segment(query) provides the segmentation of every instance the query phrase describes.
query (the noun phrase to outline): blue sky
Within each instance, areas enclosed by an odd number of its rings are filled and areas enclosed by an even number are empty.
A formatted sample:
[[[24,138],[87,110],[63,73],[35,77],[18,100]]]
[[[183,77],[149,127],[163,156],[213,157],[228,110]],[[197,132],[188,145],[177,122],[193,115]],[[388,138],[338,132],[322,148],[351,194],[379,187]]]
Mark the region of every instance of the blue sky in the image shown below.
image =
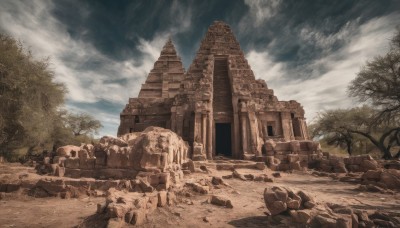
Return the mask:
[[[400,0],[340,0],[334,1],[314,0],[206,0],[202,1],[154,0],[133,1],[123,0],[117,1],[85,0],[1,0],[0,5],[0,32],[11,35],[20,40],[30,49],[37,58],[51,57],[51,68],[56,72],[56,81],[65,83],[69,91],[66,102],[66,108],[75,112],[83,111],[91,114],[101,121],[104,126],[99,135],[115,135],[119,124],[119,114],[130,97],[136,97],[140,89],[167,39],[171,36],[186,69],[191,62],[208,27],[215,20],[223,20],[231,26],[257,78],[264,79],[280,100],[298,100],[305,108],[307,120],[312,121],[318,111],[335,108],[345,108],[358,105],[346,95],[346,87],[367,60],[388,50],[389,40],[400,23]]]

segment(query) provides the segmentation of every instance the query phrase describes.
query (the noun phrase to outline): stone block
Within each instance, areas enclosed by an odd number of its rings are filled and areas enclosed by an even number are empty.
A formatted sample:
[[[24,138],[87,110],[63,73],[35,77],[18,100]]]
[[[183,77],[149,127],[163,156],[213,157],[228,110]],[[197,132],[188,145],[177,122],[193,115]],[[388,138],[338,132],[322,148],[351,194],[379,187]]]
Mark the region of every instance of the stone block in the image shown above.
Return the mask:
[[[74,158],[70,157],[72,158],[67,158],[65,161],[65,167],[71,169],[79,169],[80,163],[80,159],[78,158]]]
[[[167,205],[167,192],[165,191],[159,191],[158,194],[158,207],[163,207]]]
[[[294,141],[290,141],[289,146],[290,144],[290,149],[292,152],[296,152],[295,153],[300,151],[301,150],[300,147],[300,142],[296,140],[292,140]]]
[[[55,176],[62,177],[65,175],[65,167],[63,167],[57,166],[55,172]]]
[[[274,149],[276,151],[291,151],[290,143],[288,142],[277,142]]]
[[[299,161],[299,155],[297,154],[291,154],[287,155],[287,158],[289,162],[290,163]]]
[[[82,170],[78,169],[65,168],[65,172],[64,175],[72,178],[80,178],[81,176],[81,171]]]

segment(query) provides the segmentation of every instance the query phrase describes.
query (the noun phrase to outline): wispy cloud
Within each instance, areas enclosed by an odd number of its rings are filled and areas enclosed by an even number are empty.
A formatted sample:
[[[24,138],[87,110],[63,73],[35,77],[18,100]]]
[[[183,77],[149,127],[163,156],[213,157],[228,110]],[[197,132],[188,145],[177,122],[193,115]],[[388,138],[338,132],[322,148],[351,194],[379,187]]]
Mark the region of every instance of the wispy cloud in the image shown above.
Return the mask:
[[[249,14],[248,16],[254,21],[253,25],[256,27],[260,25],[266,20],[272,17],[277,14],[279,7],[281,3],[281,0],[244,0],[245,4],[249,6]]]
[[[346,44],[341,48],[335,51],[331,51],[327,56],[308,64],[311,66],[323,66],[327,71],[317,77],[308,79],[304,79],[297,77],[291,72],[287,71],[286,63],[282,62],[274,62],[267,51],[262,53],[252,50],[246,55],[253,70],[256,76],[265,80],[270,88],[274,89],[276,95],[282,100],[289,100],[294,99],[299,101],[304,107],[309,122],[316,116],[317,112],[328,109],[339,108],[347,108],[358,104],[348,97],[346,92],[349,82],[354,79],[357,73],[365,63],[368,60],[379,54],[385,53],[388,49],[389,38],[394,34],[395,29],[400,18],[399,14],[392,14],[387,16],[372,19],[359,27],[351,26],[351,23],[336,34],[327,37],[319,35],[318,31],[312,31],[303,37],[313,40],[319,45],[324,46],[328,46],[339,39],[346,39]]]
[[[96,112],[92,113],[106,125],[113,123],[113,128],[106,128],[102,131],[109,134],[115,134],[118,120],[118,114],[127,101],[129,97],[137,96],[141,86],[159,54],[161,49],[167,38],[167,34],[155,36],[152,40],[140,39],[138,48],[143,55],[124,61],[116,61],[105,56],[98,51],[89,43],[79,40],[72,39],[64,26],[51,15],[51,10],[54,6],[52,1],[10,1],[2,1],[0,9],[0,28],[5,32],[19,39],[32,50],[35,56],[40,58],[49,57],[58,82],[65,83],[68,89],[67,102],[69,108],[81,111],[93,111],[83,107],[75,108],[69,103],[95,103],[103,99],[121,105],[120,110],[102,110],[103,114]]]

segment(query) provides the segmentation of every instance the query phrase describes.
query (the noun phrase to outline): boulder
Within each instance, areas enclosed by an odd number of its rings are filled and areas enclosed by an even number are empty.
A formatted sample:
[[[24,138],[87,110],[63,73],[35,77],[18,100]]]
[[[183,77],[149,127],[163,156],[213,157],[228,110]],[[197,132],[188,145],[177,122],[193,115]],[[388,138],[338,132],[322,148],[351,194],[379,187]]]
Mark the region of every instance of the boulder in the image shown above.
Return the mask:
[[[287,206],[286,201],[287,203],[288,194],[286,190],[282,188],[274,186],[275,187],[269,188],[265,188],[264,193],[264,201],[267,207],[271,214],[272,215],[276,215],[281,213],[287,210]]]
[[[378,163],[374,160],[368,160],[366,159],[362,161],[360,165],[361,170],[365,172],[366,171],[370,170],[374,170],[378,169]]]
[[[400,189],[400,170],[390,169],[386,170],[384,170],[381,174],[380,179],[380,183],[382,183],[386,185],[388,189]]]
[[[365,181],[365,180],[368,181],[374,181],[378,182],[380,180],[382,172],[381,170],[368,170],[368,171],[364,173],[361,177],[361,179]]]
[[[181,165],[187,161],[188,146],[187,142],[183,141],[182,138],[170,130],[158,127],[147,127],[137,138],[132,146],[131,152],[128,160],[135,170],[152,170],[157,169],[164,170],[168,168],[172,168],[173,164]]]

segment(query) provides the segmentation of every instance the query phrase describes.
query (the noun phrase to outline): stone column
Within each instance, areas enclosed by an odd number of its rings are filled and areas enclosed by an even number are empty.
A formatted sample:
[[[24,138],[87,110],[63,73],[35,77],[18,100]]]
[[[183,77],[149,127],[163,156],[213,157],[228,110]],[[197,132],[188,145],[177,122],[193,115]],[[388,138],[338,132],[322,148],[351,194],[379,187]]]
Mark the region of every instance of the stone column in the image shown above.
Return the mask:
[[[208,113],[207,117],[208,122],[207,131],[207,159],[213,159],[212,153],[213,149],[213,145],[212,147],[213,141],[212,142],[213,134],[213,119],[210,113]]]
[[[285,139],[285,140],[289,141],[293,139],[293,135],[291,134],[292,130],[291,131],[292,127],[290,123],[291,117],[291,116],[289,112],[282,112],[281,114],[281,118],[282,128],[283,136]]]
[[[247,112],[246,114],[242,114],[240,117],[241,126],[242,138],[243,156],[246,153],[248,153],[248,147],[247,124],[247,117],[246,119]]]
[[[251,143],[251,147],[252,153],[253,153],[257,156],[261,156],[261,151],[258,151],[258,125],[256,116],[254,112],[250,111],[248,112],[250,127]]]
[[[205,148],[206,148],[207,138],[207,114],[202,114],[201,121],[202,124],[201,125],[202,142],[202,143],[204,147]]]
[[[194,123],[194,141],[196,141],[200,143],[202,139],[202,128],[201,113],[197,112],[195,112]]]
[[[237,112],[234,114],[234,118],[232,126],[233,128],[233,141],[234,147],[232,153],[233,157],[236,158],[240,159],[241,158],[240,151],[240,134],[239,116]]]

